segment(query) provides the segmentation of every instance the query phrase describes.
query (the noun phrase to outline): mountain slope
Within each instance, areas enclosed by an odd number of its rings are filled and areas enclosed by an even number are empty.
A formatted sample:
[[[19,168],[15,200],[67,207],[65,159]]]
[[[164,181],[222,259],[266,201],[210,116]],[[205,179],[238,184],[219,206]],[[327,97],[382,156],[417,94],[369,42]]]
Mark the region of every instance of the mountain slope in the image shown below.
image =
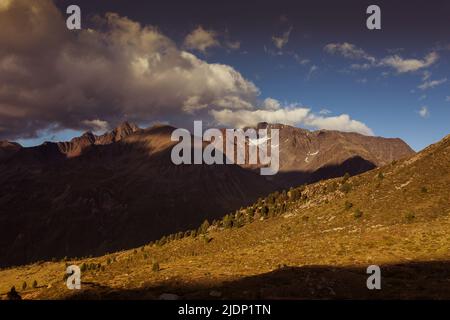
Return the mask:
[[[0,166],[0,247],[3,253],[0,257],[0,265],[20,264],[53,257],[80,256],[109,252],[139,245],[158,238],[165,234],[190,228],[207,218],[213,219],[249,203],[275,189],[273,185],[257,174],[234,165],[222,166],[192,165],[173,165],[170,158],[171,147],[174,143],[169,139],[174,127],[160,126],[122,136],[118,142],[99,144],[94,136],[87,134],[67,144],[48,143],[41,146],[21,149]]]
[[[176,143],[169,139],[174,128],[169,126],[157,126],[147,129],[140,129],[136,125],[125,122],[112,131],[99,136],[88,132],[67,142],[47,142],[37,147],[25,148],[11,144],[5,145],[10,151],[0,163],[0,248],[4,253],[0,258],[0,266],[15,265],[46,259],[79,256],[96,255],[140,245],[159,238],[163,235],[192,228],[206,219],[212,221],[231,211],[254,202],[257,198],[279,189],[337,176],[360,173],[412,153],[411,149],[399,139],[387,139],[348,133],[321,131],[312,132],[290,126],[261,124],[257,128],[267,127],[280,129],[280,148],[281,172],[271,177],[260,177],[259,171],[244,165],[174,165],[170,159],[171,148]]]
[[[190,236],[177,240],[172,237],[134,250],[124,251],[95,258],[38,264],[0,271],[0,292],[6,292],[13,284],[18,288],[21,282],[37,280],[41,288],[20,291],[24,298],[132,298],[136,299],[157,298],[163,293],[172,293],[184,298],[399,298],[450,298],[450,237],[450,135],[439,142],[409,158],[354,177],[333,179],[294,189],[286,193],[274,194],[230,217],[234,227],[229,228],[230,216],[210,227],[206,233],[195,237]],[[66,264],[97,265],[82,273],[82,291],[67,290],[62,279]],[[382,291],[366,289],[366,267],[373,264],[380,265],[382,272]],[[152,271],[155,261],[159,262],[160,272]]]

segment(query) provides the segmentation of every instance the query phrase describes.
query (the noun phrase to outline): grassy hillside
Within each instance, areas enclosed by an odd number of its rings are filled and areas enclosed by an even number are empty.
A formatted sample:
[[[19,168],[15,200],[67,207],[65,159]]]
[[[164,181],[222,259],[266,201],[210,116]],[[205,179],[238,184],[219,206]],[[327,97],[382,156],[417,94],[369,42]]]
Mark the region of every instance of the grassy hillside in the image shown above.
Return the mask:
[[[271,195],[250,207],[229,215],[222,220],[194,231],[170,236],[143,247],[99,257],[39,263],[0,271],[0,293],[5,294],[13,285],[24,299],[97,298],[115,298],[156,299],[163,293],[172,293],[184,298],[432,298],[450,298],[450,135],[440,142],[409,158],[357,176],[333,179]],[[67,289],[64,281],[65,267],[70,264],[82,266],[82,290],[72,291]],[[382,269],[382,291],[369,291],[366,287],[366,266],[377,263]],[[28,288],[21,289],[25,281]]]

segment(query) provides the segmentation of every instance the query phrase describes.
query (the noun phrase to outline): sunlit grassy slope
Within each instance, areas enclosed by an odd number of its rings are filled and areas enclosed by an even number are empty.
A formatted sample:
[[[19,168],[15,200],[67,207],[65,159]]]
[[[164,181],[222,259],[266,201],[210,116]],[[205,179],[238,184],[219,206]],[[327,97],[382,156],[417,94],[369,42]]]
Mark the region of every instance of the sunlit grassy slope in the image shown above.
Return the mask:
[[[0,293],[5,294],[13,285],[24,299],[44,299],[79,298],[83,299],[112,298],[157,299],[163,293],[177,294],[180,298],[444,298],[450,298],[450,135],[412,157],[354,177],[333,179],[275,194],[212,225],[206,231],[179,233],[143,247],[99,257],[41,263],[0,270]],[[64,281],[65,267],[71,264],[82,266],[82,290],[68,290]],[[366,288],[366,267],[372,264],[380,265],[382,272],[382,290],[371,291]],[[23,282],[27,282],[27,288],[22,289]],[[31,287],[36,279],[37,288]]]

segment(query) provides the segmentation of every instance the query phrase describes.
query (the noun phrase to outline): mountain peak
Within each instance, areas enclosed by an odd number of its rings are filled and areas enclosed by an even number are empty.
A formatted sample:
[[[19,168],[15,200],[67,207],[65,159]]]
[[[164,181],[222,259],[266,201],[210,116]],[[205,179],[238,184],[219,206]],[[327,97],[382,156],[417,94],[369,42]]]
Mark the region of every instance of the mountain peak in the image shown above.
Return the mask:
[[[124,121],[111,132],[112,133],[114,137],[113,139],[114,141],[118,141],[135,132],[141,129],[134,123],[129,123],[128,121]]]

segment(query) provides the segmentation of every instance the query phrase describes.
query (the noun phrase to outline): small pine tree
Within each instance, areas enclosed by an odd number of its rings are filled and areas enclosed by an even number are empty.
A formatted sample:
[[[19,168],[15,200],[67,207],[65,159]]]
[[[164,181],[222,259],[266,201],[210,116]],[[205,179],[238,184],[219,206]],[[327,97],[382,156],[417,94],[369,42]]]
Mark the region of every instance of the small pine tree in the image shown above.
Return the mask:
[[[378,173],[378,178],[379,180],[383,180],[384,178],[384,174],[381,172]]]
[[[342,182],[343,184],[347,182],[349,180],[350,176],[351,175],[347,172],[346,172],[343,177]]]
[[[22,285],[22,290],[26,290],[27,286],[27,284],[25,280]]]
[[[87,266],[86,263],[83,263],[81,266],[80,270],[81,272],[85,272],[87,270]]]
[[[107,265],[111,264],[111,258],[108,257],[106,263]]]
[[[34,288],[37,288],[38,284],[36,280],[34,280],[32,284],[33,289]]]
[[[205,220],[199,228],[198,231],[199,234],[206,234],[210,225],[208,221],[209,220]]]
[[[152,266],[152,270],[153,272],[157,272],[160,271],[160,267],[158,262],[157,261],[153,261]]]
[[[362,217],[363,214],[361,210],[360,209],[356,209],[354,213],[354,218],[358,218],[357,219]]]
[[[21,300],[21,297],[17,292],[15,288],[15,286],[13,286],[7,294],[7,299],[10,300]]]
[[[225,228],[231,228],[233,225],[233,220],[230,215],[227,214],[223,219],[222,223]]]

